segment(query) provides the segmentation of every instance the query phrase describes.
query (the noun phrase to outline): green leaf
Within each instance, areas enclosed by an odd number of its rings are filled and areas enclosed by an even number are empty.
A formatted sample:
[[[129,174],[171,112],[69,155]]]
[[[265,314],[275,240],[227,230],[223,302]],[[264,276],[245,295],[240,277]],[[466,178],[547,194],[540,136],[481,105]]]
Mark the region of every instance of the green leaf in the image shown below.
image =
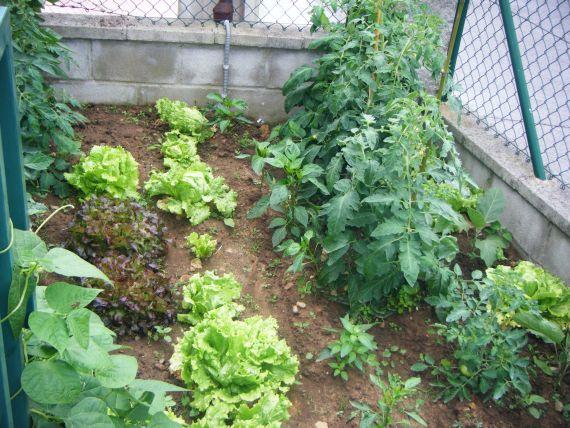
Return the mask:
[[[261,217],[268,210],[269,206],[269,196],[265,195],[265,196],[261,197],[255,205],[248,211],[247,215],[247,219],[255,219]]]
[[[301,246],[297,243],[296,242],[292,242],[286,247],[285,248],[283,254],[286,256],[292,256],[296,254],[301,250]]]
[[[323,213],[327,215],[328,234],[338,234],[345,230],[347,222],[352,219],[359,205],[359,199],[358,194],[355,190],[351,189],[348,192],[334,197],[323,208]]]
[[[401,234],[405,231],[405,224],[401,221],[393,218],[388,220],[385,222],[378,225],[371,234],[372,237],[378,237],[390,235]]]
[[[411,389],[417,387],[421,382],[421,378],[419,377],[414,377],[407,379],[404,384],[404,387],[407,389]]]
[[[102,290],[77,286],[63,282],[57,282],[48,286],[45,291],[45,298],[49,306],[57,312],[64,314],[68,314],[76,309],[83,308],[93,301]]]
[[[482,229],[486,224],[483,215],[476,210],[468,207],[467,211],[469,218],[473,224],[477,229]]]
[[[534,334],[544,339],[547,339],[555,343],[561,343],[565,336],[565,334],[557,323],[548,320],[538,315],[528,312],[518,312],[513,317],[514,321]]]
[[[24,155],[24,167],[34,170],[39,171],[47,170],[49,166],[54,162],[54,158],[45,154],[41,152],[35,152],[33,153],[28,153]]]
[[[554,372],[551,367],[547,364],[547,362],[535,356],[533,356],[533,361],[536,366],[540,368],[542,372],[549,376],[553,376]]]
[[[480,251],[480,256],[483,260],[487,267],[491,267],[498,259],[499,249],[503,249],[507,246],[503,239],[496,235],[491,235],[484,239],[476,239],[474,246]]]
[[[422,426],[426,427],[428,426],[425,420],[415,412],[405,411],[406,415],[407,415],[412,419]]]
[[[285,239],[287,235],[287,231],[285,227],[280,227],[275,230],[272,236],[272,243],[273,247],[277,246]]]
[[[23,371],[21,380],[23,390],[30,398],[38,403],[45,404],[65,404],[75,402],[80,395],[82,386],[81,379],[78,373],[68,364],[59,360],[51,360],[49,361],[34,361],[25,366]]]
[[[100,382],[102,386],[109,388],[122,388],[135,380],[138,368],[137,361],[135,357],[124,355],[110,355],[112,365],[104,370],[98,370],[95,375],[95,376]]]
[[[29,319],[29,327],[36,337],[54,347],[60,352],[63,352],[66,348],[69,342],[69,334],[65,320],[57,314],[35,311],[30,314]]]
[[[108,414],[107,404],[99,398],[95,397],[87,397],[82,400],[73,407],[70,411],[67,419],[66,426],[73,427],[107,428],[114,428],[115,426]]]
[[[28,267],[32,263],[40,261],[47,253],[47,247],[43,240],[34,233],[30,231],[25,231],[14,229],[14,236],[13,255],[15,264],[21,267]]]
[[[407,236],[400,244],[399,253],[399,260],[401,269],[407,282],[410,286],[414,286],[416,284],[420,270],[419,261],[420,251],[418,243],[412,240]]]
[[[47,271],[59,274],[64,276],[71,277],[96,278],[111,283],[110,279],[106,275],[93,265],[82,259],[74,253],[62,248],[54,248],[49,250],[40,263]]]
[[[418,362],[411,366],[411,370],[415,372],[422,372],[426,370],[429,366],[424,363]]]
[[[278,208],[281,203],[287,200],[289,196],[289,192],[286,185],[277,185],[271,188],[271,194],[269,200],[269,205],[273,208]]]
[[[75,339],[80,346],[86,349],[88,348],[90,336],[90,320],[92,312],[89,310],[84,308],[80,308],[70,312],[66,320],[67,326],[71,334]]]
[[[64,357],[67,362],[81,370],[85,370],[89,371],[94,370],[107,370],[112,365],[111,358],[107,351],[101,345],[97,343],[97,339],[94,336],[90,325],[91,336],[86,349],[80,345],[75,337],[71,339],[64,354]]]
[[[8,320],[10,324],[14,337],[19,337],[21,331],[24,325],[27,309],[27,303],[34,292],[37,284],[37,276],[30,274],[27,281],[26,276],[16,264],[12,273],[12,280],[8,295],[8,313],[13,313]],[[19,308],[16,311],[16,307],[20,304]],[[26,280],[28,284],[26,288]],[[25,294],[22,299],[23,292]]]
[[[485,224],[488,224],[499,220],[500,216],[504,209],[505,203],[505,199],[501,190],[494,188],[486,191],[484,195],[478,199],[477,210],[481,215]]]
[[[297,88],[300,84],[305,82],[310,79],[314,71],[312,67],[306,66],[302,66],[294,71],[291,75],[289,79],[284,84],[282,89],[283,95],[289,94],[292,90]]]
[[[305,227],[307,227],[308,221],[308,213],[305,207],[299,206],[295,206],[294,209],[294,216],[297,221]]]

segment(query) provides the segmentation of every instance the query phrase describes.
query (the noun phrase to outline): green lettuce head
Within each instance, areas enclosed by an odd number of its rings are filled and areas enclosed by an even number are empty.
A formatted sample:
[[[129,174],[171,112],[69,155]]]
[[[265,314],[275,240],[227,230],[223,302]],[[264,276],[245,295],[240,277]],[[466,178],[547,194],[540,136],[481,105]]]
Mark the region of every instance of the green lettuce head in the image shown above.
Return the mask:
[[[187,322],[195,325],[207,317],[218,316],[223,312],[230,317],[234,317],[244,309],[244,307],[233,302],[239,299],[242,287],[232,274],[226,274],[222,276],[218,276],[214,273],[209,271],[203,274],[194,274],[182,287],[183,300],[182,305],[184,309],[189,310],[189,313],[178,315],[178,320],[182,322]]]
[[[214,178],[211,168],[206,164],[200,161],[196,161],[190,165],[175,164],[172,168],[165,172],[153,171],[145,184],[145,188],[151,196],[163,196],[157,203],[158,208],[176,214],[185,214],[192,224],[196,225],[201,223],[210,217],[212,210],[217,211],[223,218],[230,218],[237,204],[237,194],[229,188],[222,177]]]
[[[208,121],[196,107],[189,107],[184,101],[171,100],[167,98],[162,98],[157,101],[156,106],[160,119],[168,123],[172,129],[193,137],[199,142],[205,141],[213,135],[213,131]]]
[[[101,146],[94,146],[88,156],[83,157],[73,168],[72,172],[63,174],[67,181],[81,192],[87,199],[93,195],[104,195],[118,199],[139,198],[137,190],[139,179],[138,164],[130,153],[121,147]]]
[[[194,137],[183,134],[175,130],[166,133],[162,143],[161,150],[164,156],[164,165],[169,168],[173,167],[177,164],[190,165],[195,162],[200,161],[197,151],[197,141]]]
[[[539,309],[543,317],[557,323],[564,329],[570,328],[570,290],[562,280],[529,261],[522,261],[514,268],[507,266],[500,266],[491,269],[487,269],[487,275],[498,287],[514,286],[523,292],[526,298],[537,303]]]
[[[193,391],[192,407],[205,414],[205,426],[218,426],[207,419],[216,417],[210,409],[214,406],[223,411],[224,419],[231,421],[243,420],[242,426],[280,426],[266,424],[256,425],[252,421],[249,425],[246,420],[253,420],[255,415],[265,409],[273,410],[276,418],[275,422],[279,422],[289,416],[282,410],[290,404],[281,398],[295,381],[295,376],[298,370],[298,361],[284,341],[279,339],[277,333],[277,324],[274,318],[251,317],[242,321],[220,314],[219,316],[206,318],[184,334],[176,346],[172,361],[181,371],[181,377]]]

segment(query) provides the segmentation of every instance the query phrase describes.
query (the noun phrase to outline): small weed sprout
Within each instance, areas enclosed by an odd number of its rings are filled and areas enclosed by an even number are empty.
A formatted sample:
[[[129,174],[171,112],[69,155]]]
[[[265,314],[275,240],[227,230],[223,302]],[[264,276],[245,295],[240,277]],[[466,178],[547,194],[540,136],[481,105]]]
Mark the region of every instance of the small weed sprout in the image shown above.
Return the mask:
[[[364,371],[364,363],[375,368],[378,364],[375,354],[377,346],[372,335],[366,332],[375,324],[353,324],[350,320],[348,315],[340,319],[343,326],[339,339],[331,343],[322,351],[317,360],[320,361],[331,358],[336,360],[328,364],[333,370],[333,376],[339,376],[347,382],[348,376],[347,368],[355,367],[361,371]],[[332,331],[338,332],[339,330],[333,329]]]
[[[372,374],[370,377],[371,382],[377,387],[381,395],[374,408],[365,403],[351,401],[352,406],[356,409],[351,415],[351,419],[360,415],[361,419],[360,423],[360,427],[369,427],[386,428],[398,425],[410,425],[410,419],[423,426],[427,426],[425,420],[418,414],[418,410],[423,403],[423,400],[417,399],[413,407],[407,406],[405,402],[409,398],[417,393],[417,386],[421,383],[421,378],[417,377],[413,377],[404,381],[396,374],[388,374],[388,382],[386,383],[381,380],[379,376]],[[394,420],[397,414],[403,416],[404,420],[401,420],[398,416],[398,421]]]
[[[156,342],[162,339],[163,340],[167,343],[171,343],[173,338],[169,335],[172,331],[172,327],[154,326],[154,331],[149,331],[149,339],[150,339]]]

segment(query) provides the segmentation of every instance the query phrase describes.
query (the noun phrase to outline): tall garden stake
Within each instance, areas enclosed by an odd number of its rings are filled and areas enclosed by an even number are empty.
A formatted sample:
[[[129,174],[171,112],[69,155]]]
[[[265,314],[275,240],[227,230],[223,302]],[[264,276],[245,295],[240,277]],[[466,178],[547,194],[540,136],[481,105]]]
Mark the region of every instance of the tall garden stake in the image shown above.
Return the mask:
[[[20,139],[19,120],[13,66],[13,57],[8,9],[0,6],[0,161],[0,318],[5,318],[8,312],[8,299],[13,267],[12,248],[14,237],[14,228],[25,229],[29,227],[23,171],[22,151]],[[0,343],[1,347],[0,358],[0,400],[0,421],[3,427],[29,427],[29,418],[26,394],[21,392],[20,379],[23,368],[23,351],[19,338],[14,336],[7,320],[0,325],[2,332]]]
[[[544,166],[541,154],[533,115],[530,103],[530,99],[525,76],[517,37],[510,5],[509,0],[500,0],[499,3],[509,51],[518,96],[529,150],[534,173],[537,178],[544,180],[546,179]]]

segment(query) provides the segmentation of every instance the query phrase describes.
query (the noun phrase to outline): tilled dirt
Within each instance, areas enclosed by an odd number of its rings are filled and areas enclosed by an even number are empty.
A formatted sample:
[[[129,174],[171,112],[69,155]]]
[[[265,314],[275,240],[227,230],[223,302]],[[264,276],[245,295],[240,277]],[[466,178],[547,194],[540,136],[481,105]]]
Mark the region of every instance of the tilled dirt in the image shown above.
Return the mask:
[[[183,275],[193,273],[192,257],[184,246],[185,238],[192,230],[215,235],[219,247],[214,255],[202,263],[202,270],[215,270],[219,273],[233,273],[244,286],[241,304],[246,306],[245,316],[256,314],[276,317],[280,334],[299,357],[300,365],[298,384],[293,387],[289,395],[293,405],[290,411],[291,418],[285,425],[289,427],[314,427],[317,421],[326,422],[331,427],[357,426],[357,420],[350,420],[351,400],[373,403],[378,394],[368,380],[367,375],[351,370],[348,382],[333,377],[327,362],[315,362],[315,358],[335,336],[325,328],[340,327],[339,317],[345,314],[347,309],[319,295],[300,295],[294,278],[285,273],[289,262],[273,252],[267,216],[253,221],[246,219],[246,213],[262,195],[265,189],[259,177],[251,169],[248,162],[236,159],[235,154],[245,150],[239,142],[245,132],[255,138],[263,138],[269,130],[253,127],[241,127],[227,136],[217,135],[210,141],[202,144],[199,149],[202,160],[211,165],[216,175],[222,175],[238,195],[238,206],[234,215],[236,226],[233,230],[225,226],[222,221],[211,219],[193,228],[186,219],[158,211],[167,226],[168,253],[166,259],[166,272],[174,282]],[[152,169],[163,169],[160,151],[155,148],[165,128],[157,119],[150,107],[90,106],[83,112],[90,122],[77,130],[83,141],[84,151],[97,144],[119,145],[130,151],[139,163],[142,183]],[[452,350],[439,342],[429,328],[435,318],[428,306],[413,313],[393,316],[371,329],[379,346],[378,359],[385,362],[384,372],[398,372],[403,378],[418,375],[409,370],[423,352],[437,358],[450,357]],[[430,427],[475,427],[479,423],[486,427],[564,427],[562,416],[549,403],[547,412],[539,422],[523,410],[511,410],[483,402],[476,398],[471,402],[454,401],[448,404],[432,401],[436,394],[429,386],[429,376],[423,376],[419,398],[425,400],[420,413]],[[131,348],[127,351],[139,359],[139,376],[174,382],[167,369],[173,346],[163,341],[150,341],[146,338],[121,338],[119,342]],[[64,244],[68,238],[67,226],[72,217],[72,211],[57,217],[42,233],[51,244]],[[550,399],[552,392],[552,380],[542,376],[536,392]],[[382,357],[382,351],[395,345],[406,353],[395,352],[390,359]],[[173,336],[179,336],[186,326],[174,326]],[[294,314],[292,306],[301,301],[304,307]],[[47,202],[53,206],[63,202],[51,196]]]

